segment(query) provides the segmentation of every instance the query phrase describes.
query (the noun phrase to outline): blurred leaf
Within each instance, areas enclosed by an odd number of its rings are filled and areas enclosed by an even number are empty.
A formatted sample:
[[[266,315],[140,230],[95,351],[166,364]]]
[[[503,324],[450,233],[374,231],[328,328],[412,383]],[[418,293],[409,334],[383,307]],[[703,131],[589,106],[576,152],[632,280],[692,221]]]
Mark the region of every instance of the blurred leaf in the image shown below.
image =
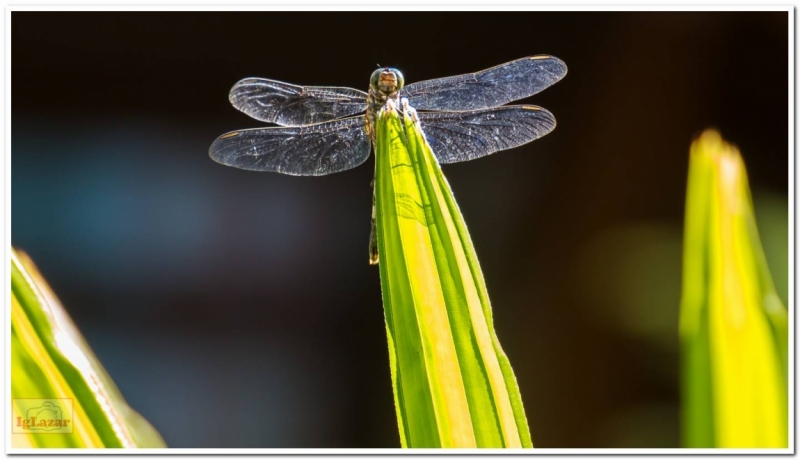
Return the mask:
[[[25,254],[12,249],[12,303],[11,372],[14,421],[12,444],[15,448],[27,447],[166,447],[158,433],[137,413],[129,407],[33,263]],[[63,429],[25,429],[23,422],[44,407],[61,412],[55,418],[66,424]]]
[[[758,211],[756,218],[763,247],[776,289],[779,296],[784,304],[788,301],[789,269],[789,233],[788,214],[789,206],[787,198],[765,191],[754,191],[753,201],[755,207]]]
[[[687,447],[788,447],[787,366],[787,313],[776,292],[759,239],[745,167],[738,149],[724,142],[718,133],[707,130],[691,147],[686,209],[683,281],[680,324],[680,333],[683,351],[682,379],[683,391],[683,443]]]
[[[376,168],[377,226],[381,276],[393,385],[402,446],[410,447],[533,447],[514,374],[494,332],[490,303],[480,268],[467,230],[449,187],[413,113],[404,113],[402,119],[395,109],[382,111],[377,125]]]

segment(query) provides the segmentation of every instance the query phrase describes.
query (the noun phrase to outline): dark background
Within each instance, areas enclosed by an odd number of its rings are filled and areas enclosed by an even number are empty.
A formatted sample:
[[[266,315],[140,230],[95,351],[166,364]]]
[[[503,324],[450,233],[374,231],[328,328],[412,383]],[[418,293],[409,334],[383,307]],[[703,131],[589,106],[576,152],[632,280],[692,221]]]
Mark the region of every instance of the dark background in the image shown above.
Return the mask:
[[[761,232],[776,281],[785,298],[787,282],[788,100],[788,13],[156,13],[12,13],[12,243],[32,256],[131,405],[152,422],[171,447],[399,447],[390,380],[378,271],[367,264],[372,160],[357,169],[325,177],[303,178],[242,171],[217,165],[206,154],[217,134],[260,124],[229,106],[226,92],[241,77],[261,76],[299,84],[349,86],[365,90],[376,64],[400,67],[408,82],[475,71],[531,54],[553,54],[566,62],[570,71],[563,81],[527,101],[550,109],[558,119],[558,129],[539,141],[477,161],[443,167],[474,239],[492,299],[497,332],[517,375],[536,447],[669,447],[678,445],[677,313],[680,295],[681,234],[689,142],[706,127],[715,126],[743,151],[754,193]]]

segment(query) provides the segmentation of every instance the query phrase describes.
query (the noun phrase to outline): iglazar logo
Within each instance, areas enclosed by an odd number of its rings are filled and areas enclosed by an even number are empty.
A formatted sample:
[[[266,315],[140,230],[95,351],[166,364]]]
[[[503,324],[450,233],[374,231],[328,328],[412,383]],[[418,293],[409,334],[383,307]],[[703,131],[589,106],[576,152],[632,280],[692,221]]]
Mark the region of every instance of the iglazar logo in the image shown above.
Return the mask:
[[[45,433],[72,433],[72,400],[68,399],[15,399],[14,403],[17,414],[25,414],[15,416],[13,427],[13,433],[30,433],[34,432]]]

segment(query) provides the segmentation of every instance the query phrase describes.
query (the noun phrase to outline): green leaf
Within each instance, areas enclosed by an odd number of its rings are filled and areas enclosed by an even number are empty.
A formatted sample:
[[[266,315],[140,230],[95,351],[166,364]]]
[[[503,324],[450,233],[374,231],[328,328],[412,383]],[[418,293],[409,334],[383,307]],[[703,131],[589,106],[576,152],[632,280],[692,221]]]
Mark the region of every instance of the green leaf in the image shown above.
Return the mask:
[[[498,341],[492,324],[491,307],[479,264],[465,224],[445,178],[412,112],[399,113],[392,107],[381,112],[376,127],[376,212],[381,281],[386,320],[392,377],[401,442],[404,447],[533,447],[518,387],[511,366]]]
[[[12,249],[12,324],[11,353],[12,405],[14,416],[12,442],[13,447],[166,447],[158,433],[137,413],[127,405],[120,393],[32,262],[27,256]],[[31,421],[31,415],[41,420],[54,419],[64,424],[63,428],[43,427],[34,430],[25,426],[26,420]]]
[[[685,222],[683,284],[680,325],[682,352],[683,442],[686,447],[788,447],[787,359],[788,347],[787,311],[777,295],[759,239],[745,167],[739,151],[733,146],[724,142],[718,133],[707,130],[691,147]]]

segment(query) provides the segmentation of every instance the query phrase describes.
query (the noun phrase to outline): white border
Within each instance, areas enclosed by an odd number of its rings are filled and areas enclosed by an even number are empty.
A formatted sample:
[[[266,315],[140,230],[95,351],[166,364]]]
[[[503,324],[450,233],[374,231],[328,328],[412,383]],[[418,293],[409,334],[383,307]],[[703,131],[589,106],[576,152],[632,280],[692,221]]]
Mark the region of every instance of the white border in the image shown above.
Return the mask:
[[[796,326],[795,313],[795,265],[796,261],[795,244],[795,200],[797,192],[795,182],[796,171],[795,166],[795,109],[796,105],[795,94],[795,45],[796,41],[794,28],[795,22],[794,7],[789,12],[789,80],[788,84],[789,144],[789,233],[788,244],[789,252],[789,296],[787,308],[789,321],[788,325],[789,337],[788,343],[789,351],[788,357],[789,365],[788,379],[789,427],[789,451],[795,453],[796,417],[795,392],[795,330]]]
[[[686,448],[652,449],[554,449],[542,448],[513,450],[505,449],[403,449],[394,448],[376,449],[248,449],[48,449],[12,448],[11,430],[5,430],[6,454],[169,454],[249,454],[302,455],[341,454],[364,455],[406,454],[415,455],[468,454],[499,455],[548,455],[559,454],[582,455],[593,454],[614,455],[713,454],[717,455],[740,454],[793,454],[795,437],[795,336],[794,332],[795,320],[795,266],[794,238],[795,232],[795,131],[795,58],[795,13],[793,4],[754,5],[745,3],[735,4],[719,2],[696,4],[688,1],[671,4],[638,5],[621,2],[614,5],[605,5],[597,1],[542,4],[529,0],[506,0],[489,8],[484,0],[439,1],[435,4],[425,0],[406,0],[402,2],[376,2],[372,0],[351,0],[347,3],[342,3],[308,0],[297,0],[292,3],[222,5],[211,3],[178,1],[171,5],[163,5],[150,0],[138,5],[110,5],[105,2],[89,0],[82,5],[52,4],[27,5],[21,4],[5,6],[4,37],[5,91],[0,99],[3,103],[5,120],[3,136],[6,155],[2,167],[2,176],[5,181],[3,202],[6,208],[4,224],[5,260],[10,262],[11,234],[11,73],[11,11],[312,11],[592,11],[787,11],[789,15],[789,271],[789,406],[789,447],[785,449],[690,449]],[[4,341],[7,350],[5,358],[9,358],[11,325],[10,312],[10,264],[6,263],[2,270],[6,296],[3,302],[6,307]],[[4,416],[7,421],[12,419],[11,406],[10,359],[6,359]]]
[[[602,11],[621,12],[654,11],[658,12],[737,11],[786,11],[790,13],[790,40],[793,39],[793,8],[792,4],[776,2],[769,4],[737,3],[715,1],[700,3],[687,1],[670,4],[627,4],[623,1],[611,5],[596,0],[580,1],[563,1],[557,4],[539,2],[535,0],[503,0],[494,5],[482,0],[438,0],[433,2],[424,0],[406,0],[402,2],[377,2],[370,0],[349,0],[345,2],[337,2],[330,0],[296,0],[289,3],[282,1],[251,3],[247,0],[235,5],[217,4],[213,2],[179,0],[168,4],[154,0],[143,1],[133,5],[109,5],[107,1],[87,0],[78,5],[71,5],[61,2],[38,4],[19,4],[6,6],[6,11],[207,11],[211,12],[222,11],[522,11],[561,12],[585,12]]]
[[[74,453],[99,455],[120,454],[140,455],[145,454],[208,454],[213,455],[240,454],[311,455],[336,454],[371,455],[468,455],[472,454],[491,455],[600,455],[696,455],[701,454],[724,455],[732,454],[741,455],[791,454],[790,449],[734,449],[716,448],[702,449],[680,448],[655,448],[651,449],[635,448],[628,449],[554,448],[510,449],[478,449],[474,448],[466,449],[415,448],[411,449],[391,448],[370,448],[364,449],[344,448],[338,449],[314,448],[229,448],[181,448],[153,449],[141,448],[119,449],[75,449],[29,448],[7,450],[11,454],[70,454]]]

